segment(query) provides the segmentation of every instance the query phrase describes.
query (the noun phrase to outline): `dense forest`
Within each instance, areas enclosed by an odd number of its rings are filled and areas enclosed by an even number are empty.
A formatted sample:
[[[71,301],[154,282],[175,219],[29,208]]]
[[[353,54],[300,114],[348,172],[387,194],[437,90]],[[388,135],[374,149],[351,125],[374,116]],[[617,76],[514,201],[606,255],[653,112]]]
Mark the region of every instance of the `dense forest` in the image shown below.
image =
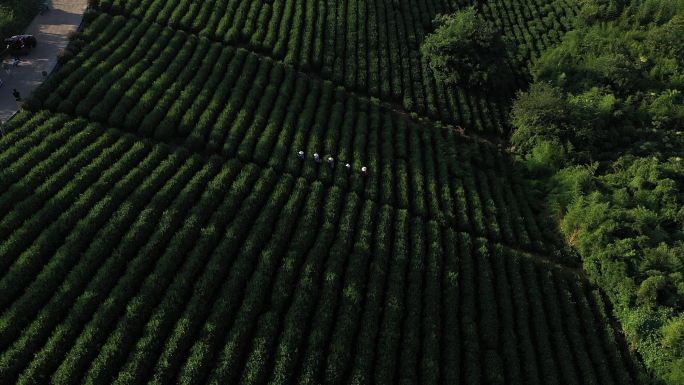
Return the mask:
[[[511,117],[515,130],[512,137],[513,149],[521,155],[532,179],[545,194],[567,240],[581,254],[585,271],[609,296],[630,342],[638,349],[648,366],[669,384],[684,384],[684,49],[684,1],[585,1],[577,18],[577,28],[566,34],[559,45],[544,52],[533,68],[534,82],[526,92],[521,92],[513,106]]]

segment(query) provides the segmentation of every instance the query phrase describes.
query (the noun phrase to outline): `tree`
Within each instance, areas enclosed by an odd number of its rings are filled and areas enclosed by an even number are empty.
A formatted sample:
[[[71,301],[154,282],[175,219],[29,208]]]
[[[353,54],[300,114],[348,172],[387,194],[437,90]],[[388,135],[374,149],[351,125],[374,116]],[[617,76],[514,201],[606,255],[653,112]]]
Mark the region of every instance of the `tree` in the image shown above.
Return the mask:
[[[501,60],[506,57],[506,45],[496,30],[485,20],[478,16],[474,8],[470,7],[450,15],[439,16],[434,20],[437,27],[434,33],[427,36],[421,47],[421,54],[426,58],[429,65],[436,78],[448,84],[455,84],[472,87],[491,86],[506,86],[511,82],[512,75],[508,67]]]
[[[571,123],[571,113],[567,102],[560,90],[546,83],[534,83],[528,92],[519,92],[512,109],[511,118],[513,125],[516,129],[511,139],[517,150],[525,154],[530,153],[534,147],[541,143],[551,141],[565,144],[568,140]]]

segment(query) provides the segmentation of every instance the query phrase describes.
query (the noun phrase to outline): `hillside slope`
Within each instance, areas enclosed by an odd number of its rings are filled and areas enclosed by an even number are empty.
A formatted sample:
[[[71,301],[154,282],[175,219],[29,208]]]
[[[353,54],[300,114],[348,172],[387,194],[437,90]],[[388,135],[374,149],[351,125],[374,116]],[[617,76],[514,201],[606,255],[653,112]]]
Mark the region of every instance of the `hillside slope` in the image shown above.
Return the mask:
[[[491,99],[465,95],[461,90],[444,91],[424,77],[415,44],[403,54],[398,45],[413,41],[392,33],[382,33],[367,42],[390,44],[385,51],[357,49],[356,57],[330,47],[356,40],[336,39],[338,27],[354,36],[356,29],[327,15],[353,11],[356,0],[339,9],[327,1],[309,2],[302,9],[287,1],[101,1],[89,13],[85,32],[72,42],[78,52],[37,91],[30,107],[7,124],[0,151],[0,377],[21,384],[117,383],[366,384],[641,384],[646,377],[610,316],[610,303],[579,273],[576,257],[565,248],[509,156],[489,142],[464,135],[448,122],[474,122],[473,131],[501,132],[505,108]],[[545,8],[534,2],[510,1],[482,8],[507,31],[534,30],[533,25],[560,26],[551,15],[563,2]],[[362,28],[389,26],[404,34],[395,21],[426,14],[410,22],[419,32],[438,10],[456,9],[457,3],[373,1],[383,18]],[[443,114],[468,111],[470,121]],[[315,46],[326,54],[300,55]],[[543,32],[540,43],[560,36]],[[315,151],[325,159],[319,165],[311,157]],[[369,64],[381,57],[390,65]]]

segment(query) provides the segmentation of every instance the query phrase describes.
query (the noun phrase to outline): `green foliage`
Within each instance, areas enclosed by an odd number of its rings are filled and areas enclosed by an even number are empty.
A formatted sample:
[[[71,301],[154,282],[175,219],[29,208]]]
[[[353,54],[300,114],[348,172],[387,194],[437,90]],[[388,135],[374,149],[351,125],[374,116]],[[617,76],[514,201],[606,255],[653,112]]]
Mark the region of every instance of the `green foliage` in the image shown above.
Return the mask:
[[[670,320],[667,325],[663,329],[663,345],[665,348],[672,349],[674,354],[681,356],[684,356],[684,316],[679,316],[678,318],[674,318]]]
[[[678,315],[680,316],[670,319],[669,321],[662,329],[662,346],[672,352],[672,356],[680,358],[674,360],[670,365],[671,370],[666,377],[668,383],[675,384],[679,384],[684,383],[684,315]]]
[[[580,21],[587,24],[592,24],[604,21],[613,20],[619,16],[626,2],[625,0],[580,0],[580,13],[578,19]]]
[[[512,75],[503,61],[506,54],[506,45],[497,31],[485,20],[478,15],[474,7],[470,7],[459,11],[451,15],[442,15],[435,19],[436,29],[434,33],[426,37],[421,46],[421,54],[426,58],[429,65],[436,77],[448,84],[456,84],[469,87],[479,87],[484,86],[495,87],[508,86]]]
[[[645,106],[647,112],[651,117],[653,126],[657,128],[678,127],[683,127],[684,123],[684,98],[681,91],[669,89],[656,94],[650,103]]]
[[[41,0],[4,0],[0,5],[0,41],[1,41],[10,36],[21,33],[37,13],[42,2]]]
[[[679,323],[667,320],[673,315],[681,314],[684,310],[684,275],[681,270],[684,262],[684,198],[681,193],[684,180],[684,163],[677,157],[664,162],[654,158],[639,158],[626,156],[615,162],[610,171],[599,174],[579,166],[562,170],[550,179],[553,186],[549,199],[563,216],[561,227],[567,237],[578,249],[583,257],[585,269],[608,293],[615,302],[623,319],[646,359],[663,379],[675,374],[675,362],[682,359],[684,341],[679,336]],[[646,315],[650,312],[662,315],[636,327],[630,314],[637,311]],[[646,348],[646,340],[665,349]],[[668,322],[672,322],[666,332],[660,329]]]
[[[593,193],[586,194],[582,201],[577,200],[569,210],[563,226],[567,233],[580,232],[595,233],[602,243],[580,246],[587,255],[595,254],[615,242],[623,244],[628,241],[635,249],[620,258],[630,264],[630,270],[638,272],[635,277],[642,276],[641,280],[658,272],[665,275],[677,272],[683,260],[679,253],[684,235],[682,231],[684,220],[683,200],[680,193],[682,181],[684,177],[684,166],[680,160],[675,159],[665,162],[661,162],[653,158],[635,158],[625,157],[617,161],[613,166],[613,171],[597,177],[594,181],[598,186]],[[574,222],[573,218],[582,218],[582,212],[589,213],[599,211],[604,212],[603,216],[595,221],[588,219],[582,222]],[[671,299],[658,302],[671,305],[679,304],[678,300]]]
[[[594,190],[596,186],[594,177],[596,170],[596,164],[589,166],[581,165],[562,168],[550,176],[548,183],[547,201],[552,212],[560,218],[566,211],[569,205],[582,196]]]
[[[586,2],[581,11],[601,14],[566,35],[560,45],[544,52],[533,68],[535,82],[528,93],[521,93],[514,104],[512,124],[517,128],[513,136],[513,144],[526,144],[520,148],[529,153],[535,144],[533,138],[542,137],[572,144],[574,153],[570,156],[576,161],[603,159],[613,159],[616,153],[646,154],[655,151],[673,155],[672,140],[682,144],[682,139],[676,136],[684,125],[684,54],[684,8],[681,1],[656,7],[654,1],[635,1],[628,4],[612,1]],[[539,107],[543,108],[545,100],[550,116],[540,120],[542,124],[533,125],[528,121],[539,115]],[[559,113],[555,120],[552,112]]]
[[[511,137],[530,170],[546,177],[547,202],[559,219],[566,239],[582,254],[584,269],[610,296],[631,342],[636,345],[650,370],[669,384],[683,383],[684,341],[681,337],[681,316],[684,312],[684,213],[684,171],[681,132],[684,125],[684,39],[684,1],[625,0],[583,1],[577,30],[567,33],[560,45],[543,53],[533,68],[535,80],[528,92],[519,94],[512,111],[512,123],[517,129]],[[567,167],[557,170],[551,143],[566,150]]]
[[[684,12],[684,1],[680,0],[671,0],[667,1],[659,0],[633,0],[627,5],[626,12],[633,17],[633,21],[641,25],[647,25],[653,23],[658,25],[663,24],[676,17],[681,17],[682,12]]]
[[[539,145],[547,146],[551,143],[559,144],[563,146],[569,142],[572,131],[572,120],[570,107],[559,89],[546,83],[534,83],[528,92],[520,92],[513,106],[511,114],[511,120],[516,129],[512,136],[511,141],[517,150],[525,154],[531,153],[534,148]]]

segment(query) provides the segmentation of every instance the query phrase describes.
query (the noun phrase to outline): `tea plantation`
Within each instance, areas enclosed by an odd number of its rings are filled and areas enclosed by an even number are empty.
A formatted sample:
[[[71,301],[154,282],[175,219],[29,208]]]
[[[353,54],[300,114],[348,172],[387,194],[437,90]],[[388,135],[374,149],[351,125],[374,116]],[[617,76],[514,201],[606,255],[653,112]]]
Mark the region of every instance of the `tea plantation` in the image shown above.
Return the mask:
[[[642,384],[648,377],[638,355],[628,345],[606,295],[587,279],[578,256],[566,246],[550,216],[511,156],[496,143],[511,131],[508,113],[514,92],[531,81],[529,68],[543,50],[558,44],[580,8],[574,1],[356,0],[95,0],[85,16],[85,28],[70,44],[71,53],[4,129],[0,149],[0,383],[16,384],[544,384]],[[504,58],[516,76],[514,82],[494,92],[444,84],[433,76],[419,49],[437,14],[453,12],[474,3],[483,17],[518,47],[517,54]]]

